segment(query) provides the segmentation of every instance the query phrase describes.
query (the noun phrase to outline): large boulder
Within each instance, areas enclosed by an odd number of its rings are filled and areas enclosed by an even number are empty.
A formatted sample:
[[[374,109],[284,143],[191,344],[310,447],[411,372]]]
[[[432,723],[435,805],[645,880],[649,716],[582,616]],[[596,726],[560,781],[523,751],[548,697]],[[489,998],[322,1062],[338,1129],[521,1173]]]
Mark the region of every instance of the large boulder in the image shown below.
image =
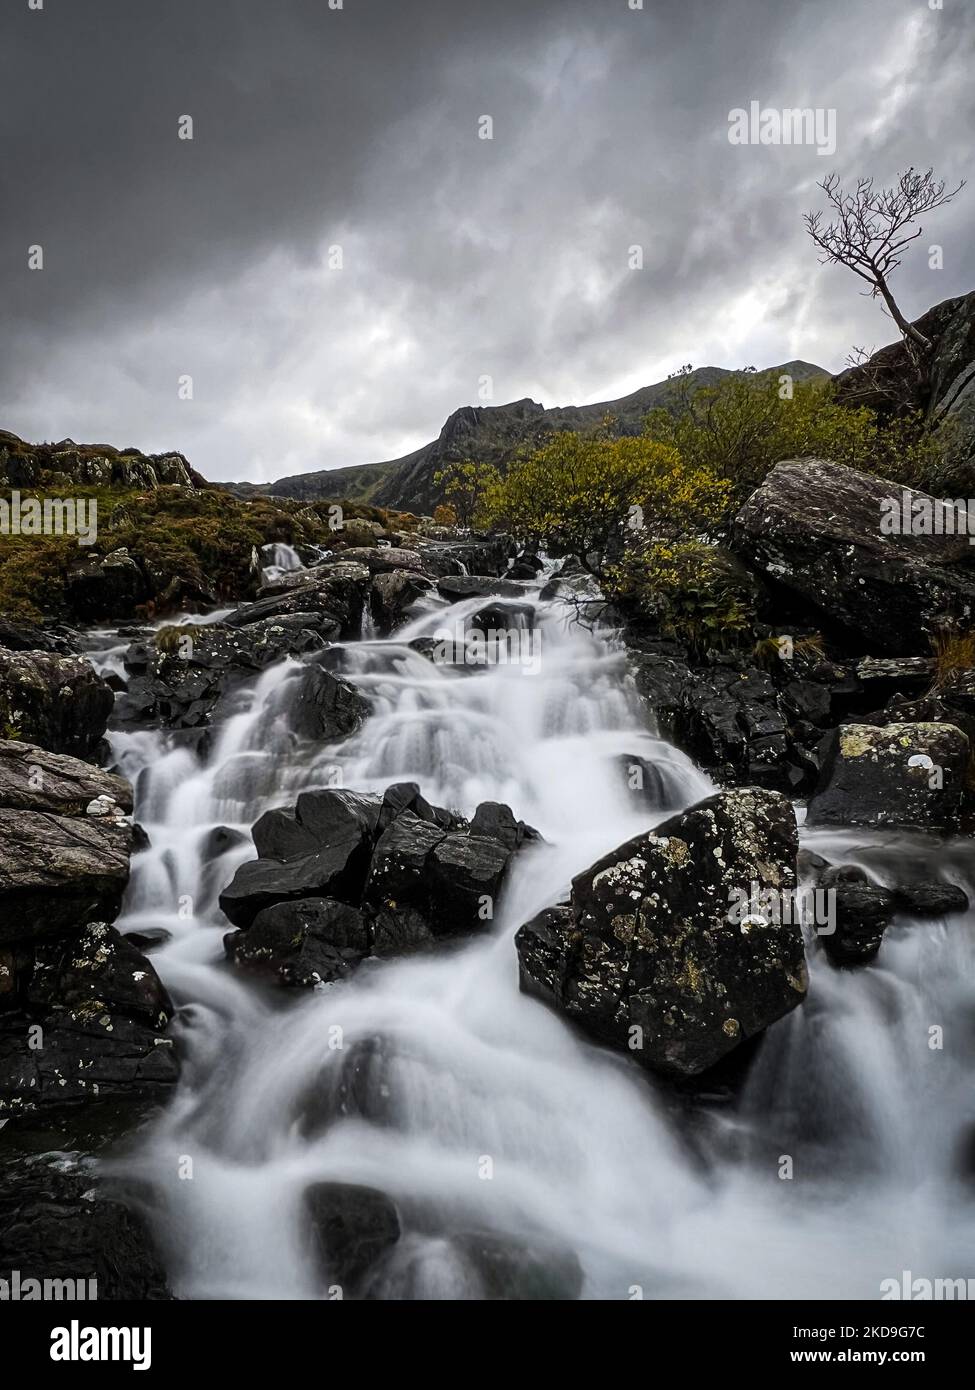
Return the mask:
[[[86,757],[92,754],[102,738],[114,705],[114,694],[84,657],[41,651],[15,651],[0,647],[0,738],[23,740],[54,752]]]
[[[82,928],[88,922],[115,918],[128,877],[133,831],[123,812],[131,803],[131,792],[120,785],[121,779],[79,764],[78,760],[45,753],[14,741],[0,741],[0,934],[0,943],[61,934]]]
[[[796,885],[797,828],[790,802],[779,793],[752,788],[721,792],[619,847],[573,880],[570,903],[548,910],[521,928],[516,937],[522,988],[565,1014],[598,1040],[629,1052],[646,1067],[675,1076],[695,1076],[796,1007],[805,997],[807,981],[802,934],[790,906]],[[780,902],[781,910],[763,915],[735,910],[753,898]]]
[[[360,637],[371,580],[370,570],[363,564],[336,556],[329,565],[285,574],[261,590],[261,594],[255,602],[242,605],[225,620],[229,627],[244,628],[267,619],[280,619],[296,614],[314,613],[319,615],[318,631],[327,639]]]
[[[928,655],[931,635],[945,620],[969,614],[975,604],[975,552],[964,535],[888,534],[880,528],[894,505],[907,510],[939,508],[937,499],[829,461],[811,458],[780,461],[746,502],[735,519],[733,543],[744,560],[818,612],[826,622],[856,634],[866,650]]]
[[[943,831],[957,828],[971,755],[968,737],[954,725],[934,723],[893,723],[879,727],[863,724],[842,725],[832,736],[818,786],[808,805],[807,824],[891,826]]]

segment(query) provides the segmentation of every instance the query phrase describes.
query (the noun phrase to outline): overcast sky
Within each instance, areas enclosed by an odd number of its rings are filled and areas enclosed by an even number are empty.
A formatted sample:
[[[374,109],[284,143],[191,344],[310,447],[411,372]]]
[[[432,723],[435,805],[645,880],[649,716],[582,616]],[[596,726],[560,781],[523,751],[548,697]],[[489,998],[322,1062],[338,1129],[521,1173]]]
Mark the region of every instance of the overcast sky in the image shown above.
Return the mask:
[[[398,456],[433,438],[452,409],[478,403],[481,378],[493,379],[493,404],[530,396],[548,405],[606,400],[660,379],[683,363],[736,367],[803,358],[838,370],[852,345],[880,346],[895,334],[849,272],[819,265],[799,215],[819,202],[815,181],[830,171],[888,179],[913,163],[954,181],[966,176],[975,134],[975,4],[954,0],[754,0],[614,0],[342,0],[113,0],[4,0],[0,21],[4,72],[0,238],[0,425],[26,437],[180,449],[211,479],[257,479]],[[895,283],[908,313],[975,287],[975,182],[929,222]],[[836,109],[836,149],[729,144],[729,112],[754,100],[766,106]],[[927,246],[944,245],[944,269],[929,270]],[[28,270],[28,247],[43,246],[43,270]],[[643,269],[628,268],[632,245],[643,246]],[[183,115],[193,118],[193,140],[177,138]],[[477,138],[484,115],[493,117],[493,140]],[[183,376],[192,377],[193,400],[179,398]],[[342,247],[342,269],[329,267],[334,246]]]

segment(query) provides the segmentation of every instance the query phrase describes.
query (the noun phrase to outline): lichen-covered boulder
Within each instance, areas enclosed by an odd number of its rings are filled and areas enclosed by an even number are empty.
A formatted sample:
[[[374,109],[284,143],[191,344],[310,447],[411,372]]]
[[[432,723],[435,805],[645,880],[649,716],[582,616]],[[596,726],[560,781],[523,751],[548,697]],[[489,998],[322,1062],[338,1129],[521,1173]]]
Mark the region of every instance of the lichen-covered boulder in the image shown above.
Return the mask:
[[[103,737],[114,703],[114,694],[84,657],[44,651],[15,651],[0,646],[0,738],[25,740],[53,752],[88,757]]]
[[[72,758],[53,754],[13,740],[0,741],[0,943],[77,932],[92,920],[111,921],[118,911],[128,878],[133,829],[124,812],[131,808],[131,789],[120,779]]]
[[[796,884],[797,829],[790,801],[777,792],[749,788],[724,791],[614,850],[573,881],[570,903],[548,910],[521,928],[516,937],[522,989],[546,1001],[601,1041],[631,1053],[642,1065],[677,1077],[699,1074],[802,1002],[807,984],[802,934],[790,905]],[[753,898],[778,900],[782,910],[764,915],[741,910]]]
[[[807,824],[889,826],[945,831],[957,827],[971,753],[968,737],[954,725],[934,723],[891,723],[881,727],[865,724],[844,724],[835,732],[825,758],[820,782],[808,805]]]
[[[933,497],[827,460],[806,458],[780,461],[746,502],[735,519],[733,543],[738,554],[768,580],[800,597],[832,625],[840,625],[872,648],[903,655],[928,655],[931,634],[945,617],[965,618],[975,604],[975,557],[966,535],[889,533],[883,526],[895,506],[909,517],[918,508],[932,513],[941,505]]]

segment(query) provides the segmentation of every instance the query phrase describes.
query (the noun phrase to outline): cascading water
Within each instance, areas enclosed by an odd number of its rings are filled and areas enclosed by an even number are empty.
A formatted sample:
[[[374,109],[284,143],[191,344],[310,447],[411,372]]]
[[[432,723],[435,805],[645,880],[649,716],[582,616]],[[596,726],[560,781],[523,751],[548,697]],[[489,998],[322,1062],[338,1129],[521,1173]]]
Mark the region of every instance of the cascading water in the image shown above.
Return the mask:
[[[322,1179],[369,1184],[396,1199],[404,1235],[372,1280],[371,1295],[386,1298],[478,1298],[486,1293],[468,1236],[484,1232],[551,1253],[576,1252],[587,1297],[878,1297],[881,1279],[914,1273],[975,1275],[973,1202],[958,1176],[958,1146],[975,1113],[967,1079],[975,1051],[972,918],[896,925],[872,969],[836,973],[810,941],[810,1000],[768,1032],[740,1099],[676,1097],[625,1060],[592,1046],[518,988],[513,931],[539,909],[563,896],[571,876],[638,831],[714,789],[683,755],[649,733],[627,687],[623,655],[526,591],[536,613],[541,660],[438,667],[407,645],[469,616],[478,601],[446,609],[427,599],[396,639],[347,644],[344,669],[372,701],[373,713],[357,737],[336,748],[309,747],[290,732],[288,711],[302,667],[289,660],[267,671],[224,723],[204,767],[157,732],[112,735],[121,770],[132,779],[152,847],[136,856],[122,929],[168,933],[152,960],[180,1003],[185,1066],[178,1094],[129,1163],[155,1191],[157,1228],[181,1297],[324,1297],[327,1283],[310,1253],[302,1193]],[[254,848],[245,832],[263,811],[317,785],[377,790],[414,779],[430,802],[470,813],[482,799],[505,801],[548,842],[520,856],[489,934],[439,953],[372,965],[285,1008],[224,966],[217,895]],[[882,877],[903,847],[874,835],[838,841],[818,834],[816,849]],[[620,764],[653,768],[649,798],[629,789]],[[953,1032],[953,1047],[929,1048],[930,1026]],[[964,881],[962,858],[944,873]]]

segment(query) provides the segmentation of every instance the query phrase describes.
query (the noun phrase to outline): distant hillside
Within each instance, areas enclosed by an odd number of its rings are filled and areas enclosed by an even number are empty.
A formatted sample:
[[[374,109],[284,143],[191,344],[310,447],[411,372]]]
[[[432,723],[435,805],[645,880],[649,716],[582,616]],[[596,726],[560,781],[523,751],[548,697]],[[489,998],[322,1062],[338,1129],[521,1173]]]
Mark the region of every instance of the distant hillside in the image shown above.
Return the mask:
[[[404,457],[390,461],[296,475],[265,484],[231,483],[222,485],[242,497],[257,494],[313,500],[340,497],[421,513],[430,513],[441,498],[433,477],[446,463],[470,459],[504,465],[521,447],[539,445],[547,435],[559,430],[583,430],[597,426],[607,414],[615,416],[621,434],[639,434],[646,413],[668,401],[671,385],[669,380],[644,387],[620,399],[588,405],[546,408],[527,398],[503,406],[463,407],[449,416],[437,439]],[[792,375],[796,382],[829,375],[820,368],[800,360],[767,370]],[[695,370],[687,379],[692,387],[706,387],[737,373],[724,368],[706,367]]]

